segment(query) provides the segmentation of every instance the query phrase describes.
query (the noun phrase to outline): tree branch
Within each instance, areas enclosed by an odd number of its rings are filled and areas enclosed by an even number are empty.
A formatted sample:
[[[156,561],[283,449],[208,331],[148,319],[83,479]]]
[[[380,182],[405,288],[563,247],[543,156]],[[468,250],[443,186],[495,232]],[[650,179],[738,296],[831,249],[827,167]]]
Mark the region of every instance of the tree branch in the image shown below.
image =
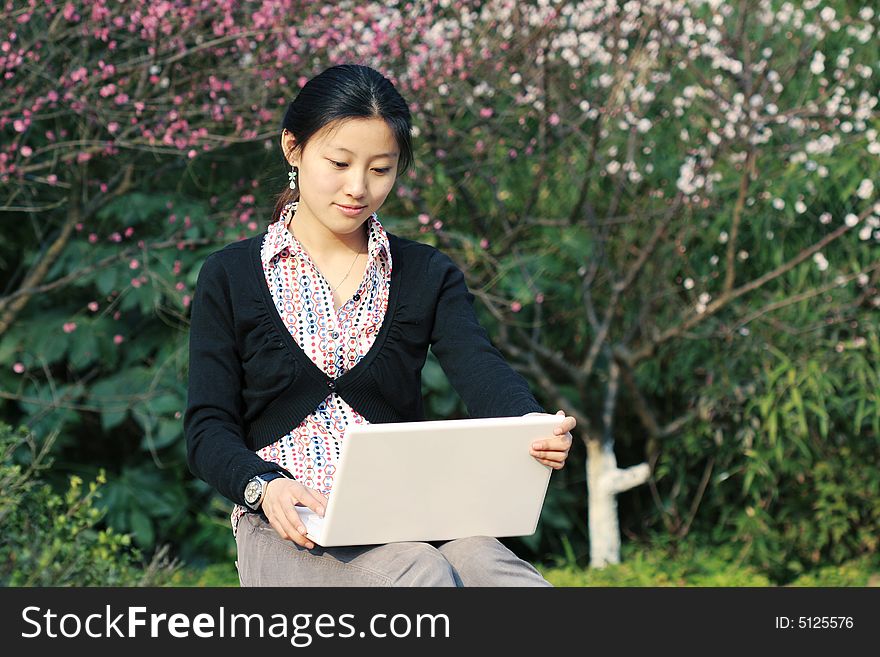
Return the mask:
[[[660,345],[680,336],[720,311],[733,301],[783,275],[861,223],[870,213],[870,208],[865,210],[853,226],[843,225],[777,268],[739,287],[724,293],[706,307],[703,313],[692,312],[682,323],[668,329],[632,353],[620,344],[615,346],[615,355],[627,362],[632,366],[651,356]]]

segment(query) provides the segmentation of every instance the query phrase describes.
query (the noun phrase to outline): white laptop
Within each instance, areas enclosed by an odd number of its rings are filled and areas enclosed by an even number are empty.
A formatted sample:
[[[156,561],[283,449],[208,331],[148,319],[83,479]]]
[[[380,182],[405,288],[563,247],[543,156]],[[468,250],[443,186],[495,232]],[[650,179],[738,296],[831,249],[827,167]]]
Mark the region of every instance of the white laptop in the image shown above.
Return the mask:
[[[479,535],[499,537],[530,535],[536,530],[552,468],[539,463],[528,451],[532,441],[553,436],[553,429],[562,423],[562,417],[546,414],[530,416],[358,425],[348,428],[323,519],[306,507],[296,506],[313,542],[323,547],[375,544],[392,542],[446,540]]]

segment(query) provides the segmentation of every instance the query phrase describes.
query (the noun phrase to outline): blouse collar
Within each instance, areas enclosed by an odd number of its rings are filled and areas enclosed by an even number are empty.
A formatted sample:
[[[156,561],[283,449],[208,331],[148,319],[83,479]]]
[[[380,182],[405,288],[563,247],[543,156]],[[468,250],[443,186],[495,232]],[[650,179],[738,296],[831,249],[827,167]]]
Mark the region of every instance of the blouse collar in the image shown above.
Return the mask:
[[[261,250],[261,259],[264,267],[268,267],[273,259],[286,250],[289,257],[309,259],[308,254],[301,242],[287,229],[287,221],[295,210],[294,203],[289,203],[283,207],[278,220],[269,225]],[[391,252],[387,234],[374,211],[367,220],[368,232],[368,263],[373,260],[387,263],[388,274],[391,270]]]

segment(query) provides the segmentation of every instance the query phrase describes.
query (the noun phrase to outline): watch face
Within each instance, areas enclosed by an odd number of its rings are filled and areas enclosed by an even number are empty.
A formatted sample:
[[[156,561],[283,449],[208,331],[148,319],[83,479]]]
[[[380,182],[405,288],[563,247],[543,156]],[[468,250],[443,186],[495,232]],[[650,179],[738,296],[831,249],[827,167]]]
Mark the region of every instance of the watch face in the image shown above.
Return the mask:
[[[247,485],[244,492],[245,501],[249,504],[253,504],[260,498],[261,488],[260,483],[256,481],[250,481]]]

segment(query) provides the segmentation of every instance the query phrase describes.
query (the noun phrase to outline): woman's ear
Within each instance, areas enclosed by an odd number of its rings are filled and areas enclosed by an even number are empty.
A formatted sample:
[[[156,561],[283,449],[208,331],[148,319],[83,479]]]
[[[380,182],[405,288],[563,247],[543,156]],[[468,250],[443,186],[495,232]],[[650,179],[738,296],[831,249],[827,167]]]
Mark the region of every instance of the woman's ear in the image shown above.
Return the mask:
[[[281,144],[282,152],[285,158],[291,166],[297,166],[299,160],[297,151],[295,138],[292,132],[286,129],[283,129],[281,137]]]

